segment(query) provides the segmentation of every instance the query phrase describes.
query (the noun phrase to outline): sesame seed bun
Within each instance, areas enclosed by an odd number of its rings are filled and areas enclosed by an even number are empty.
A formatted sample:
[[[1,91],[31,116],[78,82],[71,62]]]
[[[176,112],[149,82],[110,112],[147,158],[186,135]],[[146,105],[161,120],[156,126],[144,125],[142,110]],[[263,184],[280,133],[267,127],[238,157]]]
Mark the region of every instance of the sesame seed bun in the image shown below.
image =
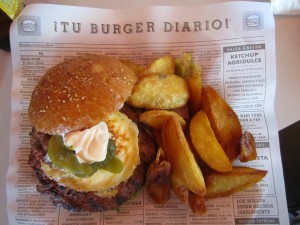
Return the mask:
[[[29,109],[29,117],[32,124],[38,131],[52,135],[66,133],[70,131],[81,130],[91,127],[106,119],[109,114],[119,110],[130,95],[133,87],[137,80],[135,72],[118,60],[107,56],[86,55],[84,56],[71,58],[66,60],[50,69],[40,80],[37,85],[32,94]]]

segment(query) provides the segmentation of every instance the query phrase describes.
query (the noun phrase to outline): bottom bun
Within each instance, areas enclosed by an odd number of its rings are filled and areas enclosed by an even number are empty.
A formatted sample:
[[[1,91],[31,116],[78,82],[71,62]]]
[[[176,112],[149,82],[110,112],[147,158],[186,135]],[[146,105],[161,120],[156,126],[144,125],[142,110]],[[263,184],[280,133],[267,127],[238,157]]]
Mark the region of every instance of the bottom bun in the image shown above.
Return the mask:
[[[155,142],[150,132],[139,121],[139,113],[135,111],[132,107],[124,106],[121,112],[127,115],[131,120],[137,124],[139,131],[138,140],[139,138],[140,164],[135,169],[132,175],[128,180],[121,182],[118,186],[113,189],[117,191],[116,195],[109,197],[100,196],[96,191],[77,191],[69,187],[62,185],[53,179],[49,178],[43,171],[42,166],[44,163],[48,163],[46,155],[47,155],[48,143],[51,136],[40,132],[33,128],[31,134],[31,152],[29,158],[29,164],[33,169],[38,180],[37,190],[42,194],[47,195],[55,206],[62,206],[62,207],[72,211],[86,211],[93,212],[119,208],[123,203],[132,198],[133,195],[144,185],[145,181],[146,172],[155,155]]]

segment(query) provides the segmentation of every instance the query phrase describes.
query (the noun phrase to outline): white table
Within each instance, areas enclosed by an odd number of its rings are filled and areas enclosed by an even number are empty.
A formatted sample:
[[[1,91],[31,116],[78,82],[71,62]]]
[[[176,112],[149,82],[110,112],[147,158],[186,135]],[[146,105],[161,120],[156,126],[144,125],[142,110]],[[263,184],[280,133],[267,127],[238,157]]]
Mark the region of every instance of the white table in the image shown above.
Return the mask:
[[[275,16],[276,26],[276,46],[277,66],[277,81],[276,97],[275,108],[279,130],[299,120],[300,118],[300,55],[300,16]],[[6,198],[5,181],[8,162],[10,119],[10,91],[12,79],[11,54],[0,50],[0,127],[0,143],[2,154],[0,158],[0,178],[2,181],[0,184],[0,201],[2,204],[0,211],[0,224],[3,225],[7,224]],[[115,0],[113,1],[107,0],[99,2],[95,0],[84,1],[58,0],[29,0],[24,2],[27,4],[38,2],[43,2],[56,4],[79,5],[94,7],[114,8],[116,5],[120,8],[135,6],[152,5],[178,5],[182,4],[180,0],[176,0],[170,1],[166,0],[162,1],[146,0],[142,1],[132,0],[127,1]],[[184,5],[194,5],[200,2],[196,0],[184,1]],[[211,2],[220,2],[220,0],[208,1]]]

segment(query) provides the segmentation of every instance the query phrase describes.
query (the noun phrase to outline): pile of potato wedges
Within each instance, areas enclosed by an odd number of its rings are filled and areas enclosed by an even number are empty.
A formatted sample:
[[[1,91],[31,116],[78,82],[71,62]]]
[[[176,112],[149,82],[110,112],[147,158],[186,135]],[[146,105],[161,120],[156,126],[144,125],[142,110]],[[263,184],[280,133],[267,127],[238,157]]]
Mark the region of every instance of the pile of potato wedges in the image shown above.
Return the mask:
[[[152,128],[156,138],[158,149],[156,157],[148,169],[146,187],[147,191],[155,203],[164,204],[169,200],[171,190],[183,202],[188,204],[194,213],[201,214],[206,213],[205,199],[227,196],[245,189],[260,181],[266,175],[268,171],[242,166],[233,166],[233,160],[239,160],[245,162],[256,159],[257,155],[254,138],[250,132],[244,131],[235,112],[218,92],[211,86],[202,84],[201,67],[194,62],[190,54],[186,53],[180,58],[174,58],[170,56],[165,56],[157,59],[145,68],[140,67],[128,61],[123,62],[135,71],[139,78],[127,102],[133,106],[144,110],[140,117],[140,121]]]

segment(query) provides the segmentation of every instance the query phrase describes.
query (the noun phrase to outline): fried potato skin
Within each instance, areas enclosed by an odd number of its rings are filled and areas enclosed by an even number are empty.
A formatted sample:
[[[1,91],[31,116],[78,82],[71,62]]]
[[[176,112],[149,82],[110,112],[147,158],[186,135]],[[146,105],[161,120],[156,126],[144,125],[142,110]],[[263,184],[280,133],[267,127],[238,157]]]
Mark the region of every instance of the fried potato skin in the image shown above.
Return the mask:
[[[182,183],[177,177],[174,173],[171,173],[171,185],[172,189],[177,197],[181,202],[186,203],[188,202],[189,195],[189,191]]]
[[[216,137],[219,142],[224,150],[230,161],[232,161],[237,158],[240,153],[240,141],[242,134],[242,128],[239,120],[236,114],[232,108],[228,104],[217,92],[213,87],[209,86],[202,86],[202,95],[201,106],[202,110],[206,113]]]
[[[250,132],[246,131],[245,131],[242,136],[240,143],[240,147],[241,151],[240,156],[240,161],[243,162],[249,162],[247,161],[255,160],[257,156],[257,154],[255,142],[253,135]]]
[[[200,110],[201,104],[202,81],[202,77],[201,74],[202,74],[200,65],[196,64],[193,59],[191,54],[187,53],[184,53],[181,58],[176,59],[175,62],[175,73],[185,79],[187,83],[189,89],[190,97],[189,102],[189,106],[190,110],[193,114]]]
[[[147,171],[146,179],[146,183],[145,187],[147,191],[151,198],[155,203],[162,204],[166,203],[169,199],[170,197],[170,193],[171,185],[170,176],[171,164],[165,158],[164,151],[160,148],[157,152],[156,158],[155,159],[150,165]]]
[[[148,75],[159,74],[174,74],[175,72],[175,62],[172,56],[164,56],[155,60],[139,74],[139,77],[150,76]]]
[[[188,89],[189,87],[190,98],[189,103],[191,112],[194,113],[196,113],[201,108],[202,90],[202,82],[201,75],[199,74],[193,74],[187,79]]]
[[[205,180],[207,191],[206,198],[212,198],[228,196],[233,194],[244,190],[254,184],[258,182],[266,176],[267,171],[248,167],[233,167],[232,171],[224,172],[219,172],[211,170],[207,170],[203,172]]]
[[[193,145],[199,155],[206,164],[212,168],[217,171],[223,172],[230,171],[232,168],[231,162],[230,162],[223,149],[216,138],[208,120],[206,113],[204,111],[200,111],[195,114],[191,120],[190,127],[190,134]]]
[[[204,195],[206,192],[205,184],[201,170],[196,161],[191,151],[185,136],[180,125],[179,121],[174,117],[170,117],[167,122],[162,129],[162,139],[166,157],[171,163],[172,167],[172,173],[174,173],[180,181],[184,187],[193,192],[199,195]]]
[[[184,129],[186,125],[186,123],[185,121],[180,115],[173,111],[165,110],[150,110],[143,112],[140,116],[140,121],[145,124],[156,129],[160,130],[162,127],[166,122],[170,116],[175,116],[178,120],[183,128]]]
[[[133,106],[138,108],[153,109],[174,109],[185,105],[188,101],[189,97],[189,93],[187,85],[184,79],[172,74],[154,74],[156,75],[147,76],[140,79],[133,89],[132,94],[128,99],[128,103]]]
[[[128,60],[120,60],[121,62],[133,70],[138,77],[139,75],[144,69],[143,67],[136,64]]]
[[[188,197],[188,202],[189,206],[193,213],[201,215],[205,214],[207,212],[205,202],[206,201],[204,196],[198,195],[190,191],[189,190]]]

